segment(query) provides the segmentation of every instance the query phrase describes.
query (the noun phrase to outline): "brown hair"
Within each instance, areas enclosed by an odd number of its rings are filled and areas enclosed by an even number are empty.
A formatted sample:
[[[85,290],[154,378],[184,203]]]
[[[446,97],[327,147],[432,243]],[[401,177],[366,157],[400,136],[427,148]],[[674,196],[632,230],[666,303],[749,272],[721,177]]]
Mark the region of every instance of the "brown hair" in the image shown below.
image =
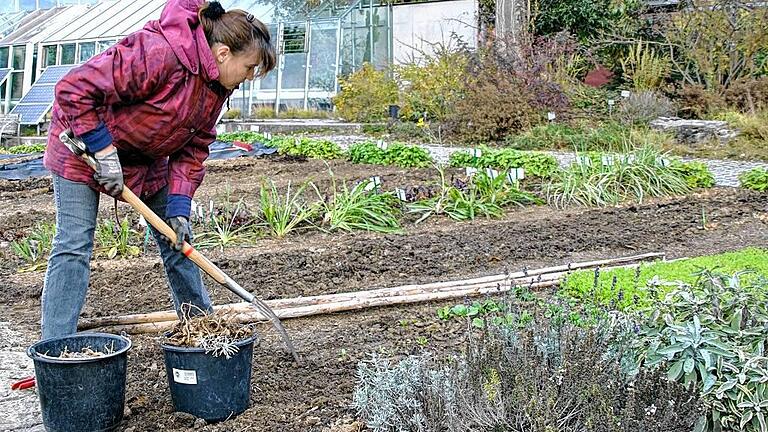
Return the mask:
[[[251,14],[239,9],[233,9],[226,12],[219,2],[212,1],[203,3],[198,12],[198,17],[203,27],[206,38],[210,46],[219,43],[228,46],[232,53],[235,54],[255,48],[260,52],[260,62],[257,77],[262,78],[275,67],[276,57],[274,48],[270,42],[270,34],[265,25]]]

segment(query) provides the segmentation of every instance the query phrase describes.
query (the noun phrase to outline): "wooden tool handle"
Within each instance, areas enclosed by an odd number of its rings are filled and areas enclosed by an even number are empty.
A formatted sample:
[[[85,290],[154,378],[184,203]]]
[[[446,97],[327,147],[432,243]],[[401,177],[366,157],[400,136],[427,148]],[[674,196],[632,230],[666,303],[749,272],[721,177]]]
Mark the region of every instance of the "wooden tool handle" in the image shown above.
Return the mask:
[[[156,229],[162,234],[175,242],[177,237],[174,230],[161,218],[156,214],[137,196],[127,187],[124,185],[121,197],[142,215],[152,227]],[[196,264],[205,272],[221,284],[227,284],[227,277],[225,273],[216,266],[187,242],[184,242],[183,247],[181,252]]]

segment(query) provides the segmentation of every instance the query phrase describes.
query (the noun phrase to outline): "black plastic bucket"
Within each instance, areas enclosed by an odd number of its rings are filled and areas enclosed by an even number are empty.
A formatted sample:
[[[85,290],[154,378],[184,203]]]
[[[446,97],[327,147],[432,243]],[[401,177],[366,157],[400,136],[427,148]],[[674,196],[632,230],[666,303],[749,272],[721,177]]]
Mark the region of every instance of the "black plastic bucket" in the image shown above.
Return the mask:
[[[207,353],[201,348],[180,347],[163,344],[165,363],[171,397],[175,410],[188,413],[211,422],[226,420],[248,409],[250,397],[250,384],[253,349],[258,337],[254,335],[233,344],[238,347],[238,351],[228,358]]]
[[[27,353],[34,363],[37,391],[39,396],[44,428],[51,432],[67,432],[72,431],[91,432],[112,431],[118,427],[123,418],[125,395],[127,352],[131,347],[131,341],[124,337],[110,334],[94,333],[84,333],[43,340],[34,344],[28,349]],[[72,359],[64,359],[56,358],[66,349],[72,352],[78,352],[87,347],[102,352],[112,352],[103,356]]]

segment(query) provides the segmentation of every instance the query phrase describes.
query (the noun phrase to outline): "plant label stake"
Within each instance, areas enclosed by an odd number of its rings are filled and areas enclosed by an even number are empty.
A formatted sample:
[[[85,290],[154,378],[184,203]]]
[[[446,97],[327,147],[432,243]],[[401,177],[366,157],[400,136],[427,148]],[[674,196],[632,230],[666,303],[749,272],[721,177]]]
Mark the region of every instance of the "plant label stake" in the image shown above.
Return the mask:
[[[615,105],[615,100],[611,99],[608,99],[609,115],[612,113],[613,106]]]
[[[491,168],[486,168],[486,175],[492,180],[496,179],[498,176],[499,172]]]
[[[407,199],[405,190],[400,188],[396,188],[395,191],[396,195],[400,201],[405,202]]]
[[[365,191],[370,191],[372,190],[378,193],[381,184],[381,180],[379,176],[372,176],[374,177],[370,177],[368,182],[364,188]]]
[[[581,165],[587,165],[587,166],[591,165],[592,161],[591,160],[588,156],[580,155],[578,157],[578,163]]]
[[[665,158],[661,158],[659,161],[660,165],[663,167],[667,167],[671,164],[670,163],[669,159]]]
[[[377,148],[381,149],[382,150],[386,150],[387,148],[387,144],[384,140],[380,139],[379,139],[376,144],[377,144]]]
[[[513,184],[517,184],[520,180],[524,179],[524,169],[522,168],[513,168],[515,169],[510,169],[507,174],[507,180],[511,183]]]
[[[556,114],[553,112],[548,112],[547,115],[548,120],[550,121],[554,121],[556,117]]]
[[[602,155],[602,165],[604,166],[611,165],[614,163],[614,159],[613,156],[607,155]]]
[[[468,177],[470,177],[477,173],[479,171],[475,168],[471,167],[466,167],[465,170],[465,175]]]
[[[481,149],[475,148],[473,149],[472,150],[472,155],[476,162],[480,157],[481,157],[482,153]]]
[[[265,139],[270,140],[272,139],[272,135],[271,132],[265,132],[264,135]]]
[[[260,128],[260,126],[258,125],[252,125],[254,124],[250,125],[250,131],[258,132]]]
[[[262,316],[270,320],[297,363],[301,364],[301,359],[296,351],[288,334],[277,316],[265,303],[243,288],[233,280],[206,257],[188,243],[184,241],[181,253],[193,262],[216,281],[253,306]],[[125,185],[121,194],[121,198],[130,205],[148,221],[151,226],[174,242],[177,238],[175,232],[167,223],[156,214],[137,196]],[[80,140],[69,130],[64,130],[59,137],[62,143],[66,146],[76,155],[82,158],[92,169],[96,169],[97,163],[93,156],[87,153],[85,144]]]
[[[622,90],[624,91],[621,91],[621,97],[626,99],[627,98],[630,96],[630,91],[626,90]]]

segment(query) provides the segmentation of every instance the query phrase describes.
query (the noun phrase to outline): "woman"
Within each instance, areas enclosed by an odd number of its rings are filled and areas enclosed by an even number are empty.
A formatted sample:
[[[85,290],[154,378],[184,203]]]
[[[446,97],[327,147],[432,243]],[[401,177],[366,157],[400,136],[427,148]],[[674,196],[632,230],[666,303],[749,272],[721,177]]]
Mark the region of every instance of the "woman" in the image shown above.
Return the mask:
[[[176,309],[184,302],[210,311],[211,303],[197,267],[179,252],[184,241],[191,239],[190,216],[191,199],[204,177],[208,146],[215,138],[215,123],[226,99],[245,80],[263,76],[275,67],[275,55],[267,28],[252,15],[240,10],[225,11],[218,2],[201,3],[195,0],[168,0],[159,20],[149,22],[146,26],[67,74],[56,86],[56,94],[44,164],[52,172],[56,210],[56,232],[45,278],[42,300],[42,335],[43,339],[76,333],[77,320],[86,297],[100,191],[119,198],[124,183],[175,230],[178,241],[173,244],[153,230],[153,234],[159,246]],[[58,137],[67,128],[81,138],[99,166],[95,171],[68,150]]]

